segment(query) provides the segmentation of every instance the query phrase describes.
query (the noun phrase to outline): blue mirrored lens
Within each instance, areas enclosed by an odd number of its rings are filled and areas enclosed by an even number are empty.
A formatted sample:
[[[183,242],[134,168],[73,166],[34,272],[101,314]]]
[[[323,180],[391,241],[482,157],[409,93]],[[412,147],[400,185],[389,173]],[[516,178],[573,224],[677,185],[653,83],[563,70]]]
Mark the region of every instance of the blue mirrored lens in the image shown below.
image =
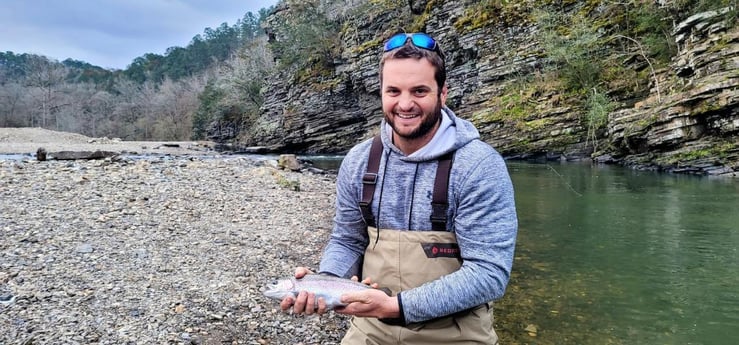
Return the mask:
[[[397,34],[390,38],[386,43],[384,49],[385,51],[389,51],[400,47],[404,45],[407,40],[408,36],[405,34]]]
[[[432,51],[436,49],[436,41],[432,37],[428,35],[423,33],[419,33],[407,34],[401,33],[393,36],[385,43],[384,50],[386,52],[400,47],[404,45],[409,37],[411,38],[411,41],[415,46],[423,49],[432,50]]]
[[[435,46],[436,43],[434,39],[427,35],[422,33],[416,33],[411,35],[411,38],[414,45],[421,48],[429,50],[434,50]]]

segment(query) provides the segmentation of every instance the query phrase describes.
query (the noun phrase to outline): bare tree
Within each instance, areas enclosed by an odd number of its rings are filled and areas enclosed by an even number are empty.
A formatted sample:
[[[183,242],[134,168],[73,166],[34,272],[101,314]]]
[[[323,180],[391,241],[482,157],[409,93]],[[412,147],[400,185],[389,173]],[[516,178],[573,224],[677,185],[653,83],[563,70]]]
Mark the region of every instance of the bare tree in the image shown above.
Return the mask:
[[[144,99],[143,95],[144,91],[144,85],[127,78],[120,78],[116,80],[114,88],[117,93],[115,106],[112,114],[114,122],[118,123],[116,130],[117,136],[126,139],[142,139],[136,137],[136,124],[139,118],[144,117]]]
[[[155,98],[156,119],[154,128],[156,137],[167,140],[186,140],[190,138],[192,134],[192,119],[199,105],[198,95],[203,91],[206,83],[203,77],[191,77],[175,82],[167,78],[160,84],[159,91]]]
[[[41,119],[31,118],[31,125],[39,125],[47,129],[49,119],[52,115],[56,114],[63,105],[59,103],[60,89],[67,71],[63,66],[47,59],[44,57],[36,57],[29,60],[27,65],[26,76],[26,86],[30,88],[30,94],[34,96],[34,104],[30,106],[36,109],[39,113]],[[59,130],[59,118],[55,116],[55,126]]]
[[[114,136],[118,133],[111,132],[111,128],[113,108],[113,96],[109,93],[90,83],[82,83],[78,84],[72,84],[67,88],[66,96],[69,101],[70,105],[64,113],[65,126],[64,130],[83,134],[94,137],[103,136]]]
[[[23,115],[26,109],[23,95],[25,94],[24,86],[16,82],[11,82],[0,85],[0,127],[5,127],[26,126]]]
[[[125,78],[121,78],[116,81],[114,88],[117,93],[115,100],[115,105],[112,111],[112,119],[117,124],[115,133],[119,133],[116,136],[129,140],[149,140],[153,139],[153,129],[156,121],[157,105],[157,96],[158,92],[157,87],[153,82],[147,81],[142,84]]]
[[[236,55],[229,59],[223,67],[219,70],[217,86],[224,90],[233,90],[227,93],[224,101],[229,105],[242,104],[245,100],[258,109],[262,106],[263,100],[261,93],[261,88],[263,87],[265,75],[274,67],[274,60],[268,45],[266,37],[255,40]]]

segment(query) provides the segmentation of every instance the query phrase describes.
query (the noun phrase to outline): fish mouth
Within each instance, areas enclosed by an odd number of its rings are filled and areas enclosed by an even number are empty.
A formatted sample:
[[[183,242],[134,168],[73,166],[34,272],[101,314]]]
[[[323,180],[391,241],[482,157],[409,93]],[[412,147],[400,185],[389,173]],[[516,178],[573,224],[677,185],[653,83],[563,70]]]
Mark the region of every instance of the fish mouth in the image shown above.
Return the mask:
[[[276,299],[281,299],[291,294],[289,291],[283,291],[279,289],[271,288],[269,288],[263,292],[263,295],[269,298]]]
[[[269,290],[265,290],[263,294],[267,297],[277,299],[283,298],[282,297],[286,294],[283,292],[271,289],[267,289]]]
[[[271,283],[266,285],[266,289],[263,292],[264,296],[275,299],[281,299],[287,296],[292,295],[296,295],[291,291],[294,286],[294,282],[290,282],[290,284],[286,284],[286,281],[276,280]]]

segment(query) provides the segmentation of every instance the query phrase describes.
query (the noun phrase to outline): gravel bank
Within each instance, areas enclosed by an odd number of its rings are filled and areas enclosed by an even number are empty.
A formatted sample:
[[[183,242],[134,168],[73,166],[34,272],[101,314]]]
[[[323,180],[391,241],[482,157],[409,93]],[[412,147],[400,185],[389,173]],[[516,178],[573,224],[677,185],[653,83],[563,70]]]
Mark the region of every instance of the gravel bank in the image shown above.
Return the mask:
[[[346,326],[346,318],[332,313],[319,317],[298,317],[280,312],[276,302],[263,297],[260,290],[271,280],[291,274],[296,265],[316,266],[330,230],[334,199],[335,176],[283,171],[243,157],[156,156],[142,159],[72,161],[0,160],[0,344],[338,344]],[[10,141],[0,133],[0,147],[10,147]]]
[[[0,128],[0,154],[11,154],[34,155],[41,146],[49,152],[68,151],[94,151],[98,150],[134,154],[165,154],[178,155],[187,154],[192,155],[213,154],[211,148],[215,145],[211,142],[203,141],[196,142],[192,141],[171,142],[167,141],[125,141],[115,138],[93,138],[74,133],[61,132],[38,128]]]

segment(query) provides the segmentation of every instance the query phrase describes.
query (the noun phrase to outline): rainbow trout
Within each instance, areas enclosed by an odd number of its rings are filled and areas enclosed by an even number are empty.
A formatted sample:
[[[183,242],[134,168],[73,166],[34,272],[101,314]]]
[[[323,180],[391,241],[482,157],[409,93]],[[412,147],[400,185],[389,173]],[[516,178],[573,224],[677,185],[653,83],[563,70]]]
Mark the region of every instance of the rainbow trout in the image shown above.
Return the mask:
[[[340,300],[342,294],[349,292],[373,289],[369,286],[349,279],[335,277],[326,275],[311,274],[299,279],[293,277],[282,279],[267,285],[267,289],[263,292],[265,296],[273,299],[280,300],[288,296],[296,297],[300,291],[304,291],[313,293],[318,297],[324,298],[328,309],[333,309],[336,307],[345,306]],[[316,298],[316,307],[317,309],[318,298]],[[387,293],[386,289],[380,289]]]

